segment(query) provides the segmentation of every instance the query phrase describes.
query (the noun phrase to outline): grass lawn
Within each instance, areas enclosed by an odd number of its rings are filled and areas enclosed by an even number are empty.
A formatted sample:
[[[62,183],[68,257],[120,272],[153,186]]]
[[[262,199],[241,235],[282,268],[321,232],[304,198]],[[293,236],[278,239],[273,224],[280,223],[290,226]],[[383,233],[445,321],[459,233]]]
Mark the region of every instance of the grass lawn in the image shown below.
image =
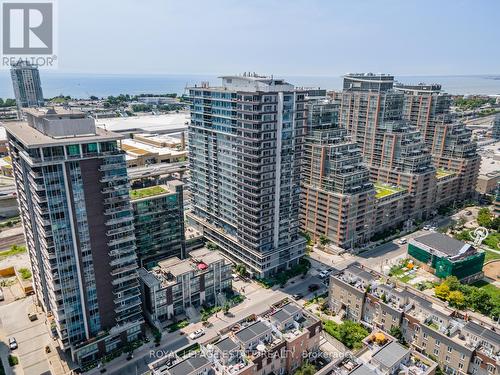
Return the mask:
[[[485,251],[485,262],[487,262],[491,260],[500,259],[500,254],[497,253],[492,251],[486,250]]]
[[[132,190],[130,192],[130,196],[132,200],[139,199],[143,198],[158,195],[166,192],[168,191],[164,188],[160,186],[154,186],[150,187]]]
[[[440,168],[436,170],[436,177],[439,179],[451,175],[455,174],[454,172],[446,170],[442,168]]]
[[[0,252],[0,258],[8,257],[11,256],[26,252],[26,247],[24,246],[13,245],[9,250],[7,250]]]
[[[471,285],[481,289],[482,289],[488,293],[491,297],[493,301],[500,301],[500,289],[494,285],[487,282],[483,280],[479,280]]]
[[[378,199],[397,193],[404,190],[405,189],[397,188],[393,187],[389,185],[379,183],[375,183],[376,197]]]
[[[490,234],[483,240],[483,244],[484,244],[489,247],[496,250],[500,250],[500,233],[496,232],[490,232]]]

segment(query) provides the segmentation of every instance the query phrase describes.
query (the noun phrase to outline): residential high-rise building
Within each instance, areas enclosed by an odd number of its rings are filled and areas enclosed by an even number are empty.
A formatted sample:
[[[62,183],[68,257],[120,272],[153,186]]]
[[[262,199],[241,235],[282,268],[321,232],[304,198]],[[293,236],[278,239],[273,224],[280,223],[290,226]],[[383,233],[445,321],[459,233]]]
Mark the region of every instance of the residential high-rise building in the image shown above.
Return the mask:
[[[39,107],[44,105],[44,100],[38,68],[37,66],[33,65],[26,61],[20,61],[11,67],[11,76],[16,102],[19,109],[27,107]]]
[[[191,222],[202,229],[205,236],[218,245],[220,249],[234,260],[245,264],[250,273],[263,277],[277,272],[298,263],[305,251],[305,241],[299,234],[300,173],[305,122],[305,93],[283,80],[251,74],[240,76],[223,76],[221,87],[211,87],[207,84],[189,88],[191,103],[191,121],[189,127],[189,146],[192,200],[193,211],[187,215]]]
[[[128,179],[124,155],[117,145],[122,136],[96,127],[93,119],[85,117],[84,113],[57,108],[25,109],[27,122],[4,123],[7,132],[22,221],[32,269],[36,300],[46,313],[51,313],[53,330],[62,349],[70,351],[72,359],[82,364],[91,361],[125,343],[135,340],[142,335],[143,326],[132,209],[130,203]]]
[[[171,257],[185,258],[184,210],[183,205],[183,183],[176,180],[171,180],[167,184],[131,190],[131,199],[134,215],[134,222],[138,261],[141,267],[150,268],[157,265],[158,261]]]
[[[315,240],[324,235],[335,245],[345,249],[349,249],[368,241],[371,236],[371,218],[375,195],[374,187],[370,180],[370,173],[368,169],[363,163],[363,158],[359,146],[347,136],[347,130],[340,128],[338,122],[339,106],[337,102],[329,99],[314,99],[307,102],[308,117],[302,180],[301,217],[301,222],[303,230],[311,234]]]
[[[455,191],[447,195],[445,201],[439,201],[443,204],[453,200],[461,200],[472,196],[475,192],[475,188],[480,165],[480,156],[476,153],[477,144],[471,140],[472,132],[461,123],[452,117],[449,112],[451,101],[450,94],[442,93],[440,84],[425,85],[427,84],[410,85],[397,84],[394,89],[404,94],[404,118],[419,130],[432,156],[432,161],[438,172],[438,189],[445,191]],[[456,181],[450,181],[440,178],[444,175],[455,174]],[[445,185],[453,185],[457,189],[450,189]]]
[[[500,113],[497,113],[494,119],[492,127],[492,138],[496,140],[500,140]]]
[[[349,74],[344,77],[344,89],[340,95],[341,103],[339,122],[361,149],[364,160],[370,169],[372,181],[406,189],[409,194],[409,213],[412,218],[425,218],[430,214],[434,201],[433,196],[435,181],[435,170],[431,162],[431,156],[418,130],[410,125],[403,117],[404,94],[393,89],[394,78],[390,75],[366,73],[368,74]]]

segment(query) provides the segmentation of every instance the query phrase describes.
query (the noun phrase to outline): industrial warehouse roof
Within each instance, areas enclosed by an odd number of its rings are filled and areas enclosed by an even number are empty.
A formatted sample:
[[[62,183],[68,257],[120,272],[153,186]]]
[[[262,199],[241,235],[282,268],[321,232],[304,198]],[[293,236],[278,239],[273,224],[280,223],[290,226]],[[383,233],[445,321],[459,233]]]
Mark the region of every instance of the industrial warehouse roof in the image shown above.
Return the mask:
[[[463,253],[471,247],[471,245],[465,243],[443,234],[439,233],[433,232],[420,237],[415,238],[413,241],[420,243],[429,247],[433,249],[441,252],[449,256],[455,256]]]

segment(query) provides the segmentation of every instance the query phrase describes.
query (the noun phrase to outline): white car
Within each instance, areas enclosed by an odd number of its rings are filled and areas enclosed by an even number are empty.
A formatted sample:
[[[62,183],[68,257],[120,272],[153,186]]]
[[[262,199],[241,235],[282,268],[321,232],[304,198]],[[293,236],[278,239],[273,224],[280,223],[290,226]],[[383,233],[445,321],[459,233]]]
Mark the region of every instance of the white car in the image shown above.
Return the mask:
[[[198,329],[190,334],[189,337],[190,339],[194,340],[204,335],[205,333],[203,329]]]
[[[407,239],[405,238],[401,238],[398,240],[398,244],[402,245],[407,243]]]
[[[9,342],[9,346],[11,350],[14,350],[18,348],[18,345],[16,339],[14,337],[10,337],[8,341]]]
[[[320,272],[318,276],[321,280],[322,279],[326,278],[329,274],[330,273],[326,270],[324,270]]]
[[[429,225],[425,225],[423,228],[423,230],[430,230],[431,228],[431,226]]]

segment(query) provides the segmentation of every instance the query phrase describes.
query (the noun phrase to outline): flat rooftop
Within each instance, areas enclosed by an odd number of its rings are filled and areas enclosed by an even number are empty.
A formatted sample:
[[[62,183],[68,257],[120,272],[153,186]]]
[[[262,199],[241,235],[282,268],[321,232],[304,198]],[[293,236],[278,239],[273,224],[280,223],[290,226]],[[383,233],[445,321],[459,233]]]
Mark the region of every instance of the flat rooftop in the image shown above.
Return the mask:
[[[439,179],[444,178],[448,176],[455,175],[455,172],[446,170],[442,168],[438,168],[436,171],[436,177]]]
[[[171,133],[186,130],[191,117],[187,111],[182,111],[182,112],[157,115],[137,116],[100,119],[96,120],[96,126],[105,129],[116,132],[144,132],[167,133]]]
[[[413,239],[412,241],[425,245],[431,248],[441,252],[449,256],[456,256],[468,250],[472,246],[470,245],[443,234],[434,232]]]
[[[168,187],[169,186],[163,185],[157,185],[159,186],[154,186],[143,188],[130,190],[130,197],[132,201],[137,200],[145,198],[153,197],[162,195],[167,194],[171,192]]]
[[[261,321],[257,321],[257,322],[235,333],[235,335],[240,341],[245,342],[249,342],[256,338],[260,336],[267,331],[271,331],[271,328]]]
[[[397,342],[396,341],[392,341],[373,354],[372,358],[375,359],[383,365],[390,368],[400,361],[409,353],[409,349],[406,348]]]
[[[3,123],[4,128],[26,147],[41,147],[48,146],[46,147],[78,143],[83,143],[100,142],[123,139],[122,136],[113,132],[99,128],[96,128],[96,134],[92,135],[87,135],[59,138],[54,138],[44,134],[28,125],[27,122],[20,121],[18,122],[9,122]]]
[[[400,188],[392,186],[387,184],[379,183],[374,183],[374,187],[376,191],[376,196],[374,196],[378,199],[393,195],[405,190],[405,189]]]
[[[197,373],[203,368],[211,363],[205,357],[198,355],[194,355],[174,364],[172,367],[168,368],[168,372],[172,375],[184,375],[189,374],[195,372]]]

